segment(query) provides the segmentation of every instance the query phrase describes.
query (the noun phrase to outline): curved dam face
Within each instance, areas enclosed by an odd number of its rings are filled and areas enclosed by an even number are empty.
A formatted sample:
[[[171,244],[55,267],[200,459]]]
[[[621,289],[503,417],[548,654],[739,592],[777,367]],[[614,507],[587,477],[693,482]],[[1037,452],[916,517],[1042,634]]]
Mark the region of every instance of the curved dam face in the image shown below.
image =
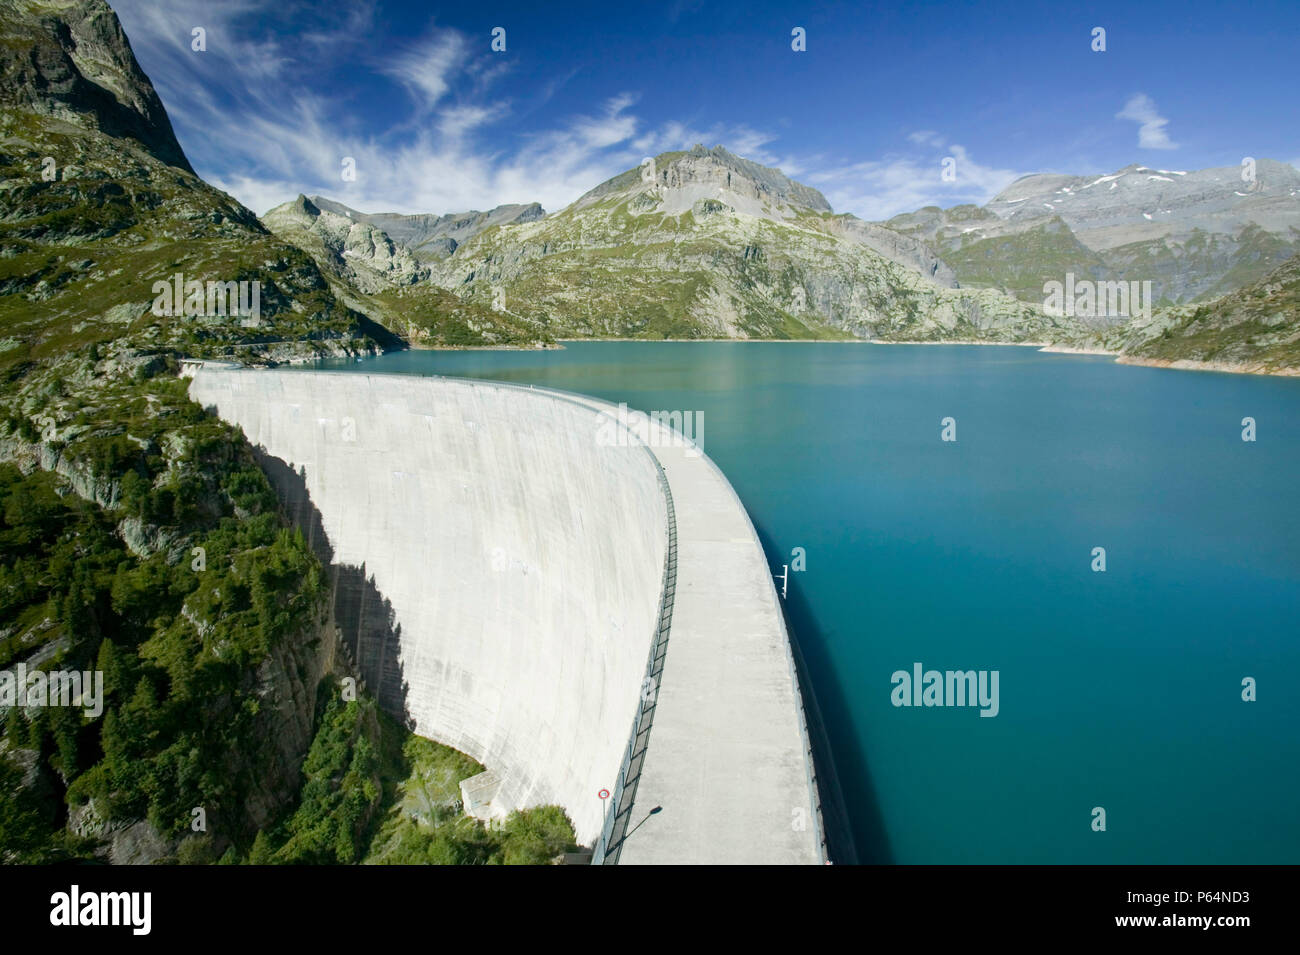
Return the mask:
[[[193,378],[191,397],[243,430],[249,441],[290,466],[311,498],[338,565],[357,567],[392,610],[383,610],[373,598],[364,614],[389,613],[396,648],[353,648],[370,661],[380,651],[382,676],[381,701],[389,711],[407,712],[415,732],[459,749],[484,764],[501,781],[492,804],[499,812],[553,802],[567,809],[581,843],[593,843],[603,822],[598,789],[613,788],[640,696],[661,595],[666,542],[666,506],[655,461],[643,445],[605,446],[596,443],[596,412],[547,393],[441,379],[297,371],[235,370],[205,366]]]
[[[794,663],[769,565],[744,508],[720,469],[676,431],[596,399],[479,381],[331,372],[251,370],[211,363],[192,366],[191,397],[245,432],[298,524],[305,527],[335,574],[335,613],[373,693],[418,733],[459,749],[486,765],[490,815],[552,802],[566,808],[581,844],[595,845],[598,861],[628,863],[817,863],[825,861],[819,799]]]

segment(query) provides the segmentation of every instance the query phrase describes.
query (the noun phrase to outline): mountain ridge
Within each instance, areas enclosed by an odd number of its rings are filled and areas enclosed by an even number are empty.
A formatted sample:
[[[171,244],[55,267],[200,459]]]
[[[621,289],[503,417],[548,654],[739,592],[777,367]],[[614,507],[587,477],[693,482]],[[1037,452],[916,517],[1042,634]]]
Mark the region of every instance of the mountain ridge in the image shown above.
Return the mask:
[[[461,243],[487,228],[497,225],[534,221],[545,216],[545,211],[538,202],[503,204],[483,212],[476,210],[460,213],[431,214],[363,213],[334,200],[314,194],[306,197],[320,209],[374,226],[406,247],[419,259],[437,259],[452,254]]]
[[[1094,280],[1152,280],[1156,300],[1170,305],[1209,300],[1256,281],[1300,251],[1300,173],[1288,164],[1261,158],[1250,166],[1164,171],[1133,163],[1111,174],[1096,176],[1033,174],[1016,180],[983,206],[928,207],[884,220],[883,226],[933,244],[964,285],[1002,289],[1026,301],[1042,301],[1042,282],[1062,279],[1067,270]]]
[[[467,302],[430,281],[430,270],[425,260],[366,219],[346,214],[352,211],[338,203],[317,201],[303,195],[267,211],[261,220],[275,235],[309,255],[319,267],[335,298],[401,338],[412,347],[452,346],[456,347],[533,346],[550,344],[547,333],[494,307],[492,303]]]
[[[513,313],[562,337],[604,336],[627,337],[940,337],[946,334],[1014,340],[1042,333],[1056,321],[999,293],[957,289],[946,267],[924,244],[854,218],[835,214],[824,197],[780,172],[737,157],[721,147],[663,153],[594,187],[563,209],[539,220],[484,229],[430,268],[433,281],[466,299],[482,302],[504,299]]]

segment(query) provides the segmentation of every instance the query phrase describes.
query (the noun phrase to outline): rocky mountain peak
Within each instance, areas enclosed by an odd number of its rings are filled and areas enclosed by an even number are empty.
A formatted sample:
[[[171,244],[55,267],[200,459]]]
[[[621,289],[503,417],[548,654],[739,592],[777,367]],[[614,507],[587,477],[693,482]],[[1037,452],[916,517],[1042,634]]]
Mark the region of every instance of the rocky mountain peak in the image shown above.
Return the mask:
[[[361,291],[372,292],[393,286],[405,286],[428,279],[428,272],[417,260],[409,249],[369,222],[354,218],[354,214],[340,213],[323,208],[314,200],[300,194],[297,198],[274,208],[262,216],[263,223],[275,233],[327,257],[328,263]]]
[[[1271,232],[1286,232],[1295,221],[1300,187],[1300,171],[1285,163],[1260,158],[1250,171],[1238,165],[1197,170],[1158,169],[1134,163],[1107,175],[1079,176],[1044,174],[1022,177],[993,198],[986,208],[1005,221],[1029,221],[1060,216],[1092,249],[1104,250],[1137,241],[1168,237],[1183,238],[1198,230],[1232,235],[1253,224]]]
[[[831,205],[819,191],[789,178],[780,169],[765,166],[733,154],[720,145],[707,149],[698,144],[687,153],[668,162],[661,182],[670,188],[683,188],[697,184],[712,185],[748,198],[763,200],[774,200],[818,212],[832,212]]]
[[[764,218],[789,219],[801,212],[830,213],[833,208],[819,191],[792,180],[778,169],[764,166],[736,155],[719,145],[708,149],[698,144],[688,151],[663,153],[603,183],[582,196],[568,208],[577,210],[612,196],[635,196],[644,194],[657,200],[659,211],[673,215],[692,209],[700,202],[720,203],[731,211]]]
[[[461,213],[433,214],[363,213],[331,199],[314,195],[305,199],[321,210],[373,225],[397,242],[406,246],[421,258],[440,259],[452,254],[459,245],[487,228],[536,221],[545,217],[545,211],[539,203],[503,204],[485,212],[474,210]]]
[[[0,103],[7,108],[36,114],[113,137],[132,139],[156,159],[189,172],[193,171],[179,144],[165,110],[151,82],[139,66],[116,15],[104,0],[0,0]]]

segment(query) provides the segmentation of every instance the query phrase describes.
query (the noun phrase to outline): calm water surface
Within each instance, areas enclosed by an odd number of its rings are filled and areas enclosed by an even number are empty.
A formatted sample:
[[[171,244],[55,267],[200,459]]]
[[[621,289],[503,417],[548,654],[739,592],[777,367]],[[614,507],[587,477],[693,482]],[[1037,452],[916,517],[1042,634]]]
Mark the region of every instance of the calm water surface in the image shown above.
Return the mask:
[[[360,363],[323,363],[360,372],[452,375],[532,383],[581,392],[642,409],[704,412],[703,448],[726,472],[759,528],[776,571],[796,546],[807,549],[807,571],[792,576],[787,609],[823,713],[861,859],[893,862],[1300,863],[1300,646],[1300,381],[1119,366],[1106,357],[1046,355],[1027,348],[835,344],[579,342],[551,352],[403,352]],[[928,670],[998,670],[1000,712],[982,719],[977,708],[892,706],[892,674],[919,662]],[[957,442],[940,441],[941,418],[955,418]],[[1257,420],[1258,441],[1240,440],[1245,416]],[[1091,571],[1093,547],[1106,548],[1106,572]],[[1257,680],[1258,702],[1241,701],[1245,677]],[[1092,831],[1093,807],[1106,809],[1106,832]]]

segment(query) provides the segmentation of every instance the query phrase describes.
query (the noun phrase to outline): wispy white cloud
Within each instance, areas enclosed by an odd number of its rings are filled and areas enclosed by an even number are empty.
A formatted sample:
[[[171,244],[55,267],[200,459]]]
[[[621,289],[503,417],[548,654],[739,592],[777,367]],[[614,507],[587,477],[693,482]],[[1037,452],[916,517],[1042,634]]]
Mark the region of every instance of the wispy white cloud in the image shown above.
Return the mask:
[[[440,30],[387,60],[382,66],[383,73],[397,80],[410,91],[420,113],[428,113],[449,93],[452,76],[464,69],[467,50],[465,38],[458,32],[451,30]]]
[[[795,176],[802,174],[806,168],[806,160],[789,154],[775,152],[768,148],[778,138],[772,133],[754,129],[744,124],[715,124],[702,128],[678,121],[669,121],[635,139],[632,145],[641,157],[655,155],[662,152],[689,149],[696,145],[708,147],[720,145],[735,154],[763,165],[780,168],[786,175]]]
[[[1138,144],[1139,148],[1169,150],[1178,148],[1178,144],[1171,141],[1165,128],[1168,123],[1167,119],[1159,115],[1154,101],[1146,93],[1136,93],[1128,100],[1122,110],[1116,114],[1116,118],[1129,120],[1139,123]]]
[[[326,195],[365,211],[450,212],[532,200],[556,211],[602,181],[660,152],[717,144],[821,188],[836,209],[875,220],[930,204],[982,203],[1015,178],[1015,171],[981,165],[939,131],[919,130],[908,135],[900,151],[875,161],[851,163],[786,149],[774,133],[742,124],[699,125],[680,121],[651,122],[639,113],[640,93],[621,91],[590,109],[565,115],[527,133],[514,128],[517,104],[498,90],[510,67],[507,59],[475,55],[471,38],[452,29],[430,27],[395,55],[375,60],[378,43],[373,9],[365,4],[313,14],[311,32],[299,36],[254,27],[267,12],[261,0],[232,0],[214,8],[204,0],[117,0],[130,40],[163,98],[183,144],[198,172],[260,214],[300,193]],[[339,93],[330,71],[338,62],[369,71],[393,84],[382,129],[375,129],[360,91]],[[208,51],[197,54],[188,49],[192,24],[208,29]],[[573,73],[540,85],[536,94],[544,103]],[[955,159],[955,181],[941,179],[941,159]],[[355,160],[356,180],[342,179],[344,157]]]
[[[620,96],[595,115],[575,115],[549,134],[520,138],[526,147],[512,156],[477,141],[478,134],[511,115],[510,100],[493,94],[494,84],[510,70],[505,61],[469,56],[466,36],[451,29],[433,29],[392,57],[374,61],[373,13],[367,5],[313,15],[310,34],[283,36],[250,27],[266,9],[259,0],[234,0],[214,8],[199,0],[119,0],[120,14],[137,55],[157,86],[188,155],[200,173],[259,213],[302,192],[327,194],[368,210],[443,212],[536,199],[554,209],[593,185],[592,176],[620,172],[600,154],[637,131],[637,120],[626,111],[636,97]],[[342,62],[392,80],[395,98],[384,105],[399,116],[378,132],[365,124],[366,104],[318,93],[331,65]],[[198,54],[188,48],[192,24],[207,29],[207,51]],[[356,180],[344,181],[341,176],[345,156],[355,161]],[[408,107],[398,106],[403,88],[409,96]]]
[[[152,75],[199,173],[259,213],[302,192],[328,195],[366,211],[443,212],[490,207],[506,202],[538,201],[551,210],[561,208],[601,181],[637,164],[644,155],[719,141],[741,155],[797,172],[799,163],[767,152],[772,135],[743,126],[696,129],[677,121],[652,125],[636,114],[639,93],[622,91],[590,110],[566,116],[538,132],[498,134],[512,117],[513,102],[495,91],[509,61],[471,55],[469,39],[453,29],[434,29],[383,62],[370,60],[372,14],[353,10],[330,22],[315,21],[306,41],[251,32],[244,20],[258,8],[254,0],[238,0],[214,10],[194,0],[121,0],[124,23],[140,58]],[[332,61],[366,65],[408,93],[409,102],[381,133],[366,127],[357,117],[365,112],[354,102],[338,103],[317,90],[320,64]],[[208,52],[192,55],[188,48],[188,24],[205,24],[209,34]],[[543,102],[570,77],[562,75],[540,93]],[[355,180],[342,179],[344,157],[354,160]]]
[[[479,128],[489,124],[508,113],[508,106],[504,102],[486,105],[467,104],[453,107],[441,112],[437,126],[439,132],[450,140],[461,141],[470,133]]]
[[[938,148],[942,148],[946,142],[945,138],[936,132],[929,130],[919,130],[908,134],[907,139],[914,144],[922,146],[932,146]]]
[[[923,136],[908,135],[909,141],[929,148],[905,153],[896,153],[881,159],[819,169],[806,177],[809,184],[820,188],[836,210],[851,212],[865,219],[880,220],[929,205],[949,206],[962,203],[984,204],[1023,173],[1013,170],[983,165],[974,160],[963,146],[954,143],[942,148],[947,138],[927,131]],[[944,179],[944,159],[951,159],[952,179]]]

